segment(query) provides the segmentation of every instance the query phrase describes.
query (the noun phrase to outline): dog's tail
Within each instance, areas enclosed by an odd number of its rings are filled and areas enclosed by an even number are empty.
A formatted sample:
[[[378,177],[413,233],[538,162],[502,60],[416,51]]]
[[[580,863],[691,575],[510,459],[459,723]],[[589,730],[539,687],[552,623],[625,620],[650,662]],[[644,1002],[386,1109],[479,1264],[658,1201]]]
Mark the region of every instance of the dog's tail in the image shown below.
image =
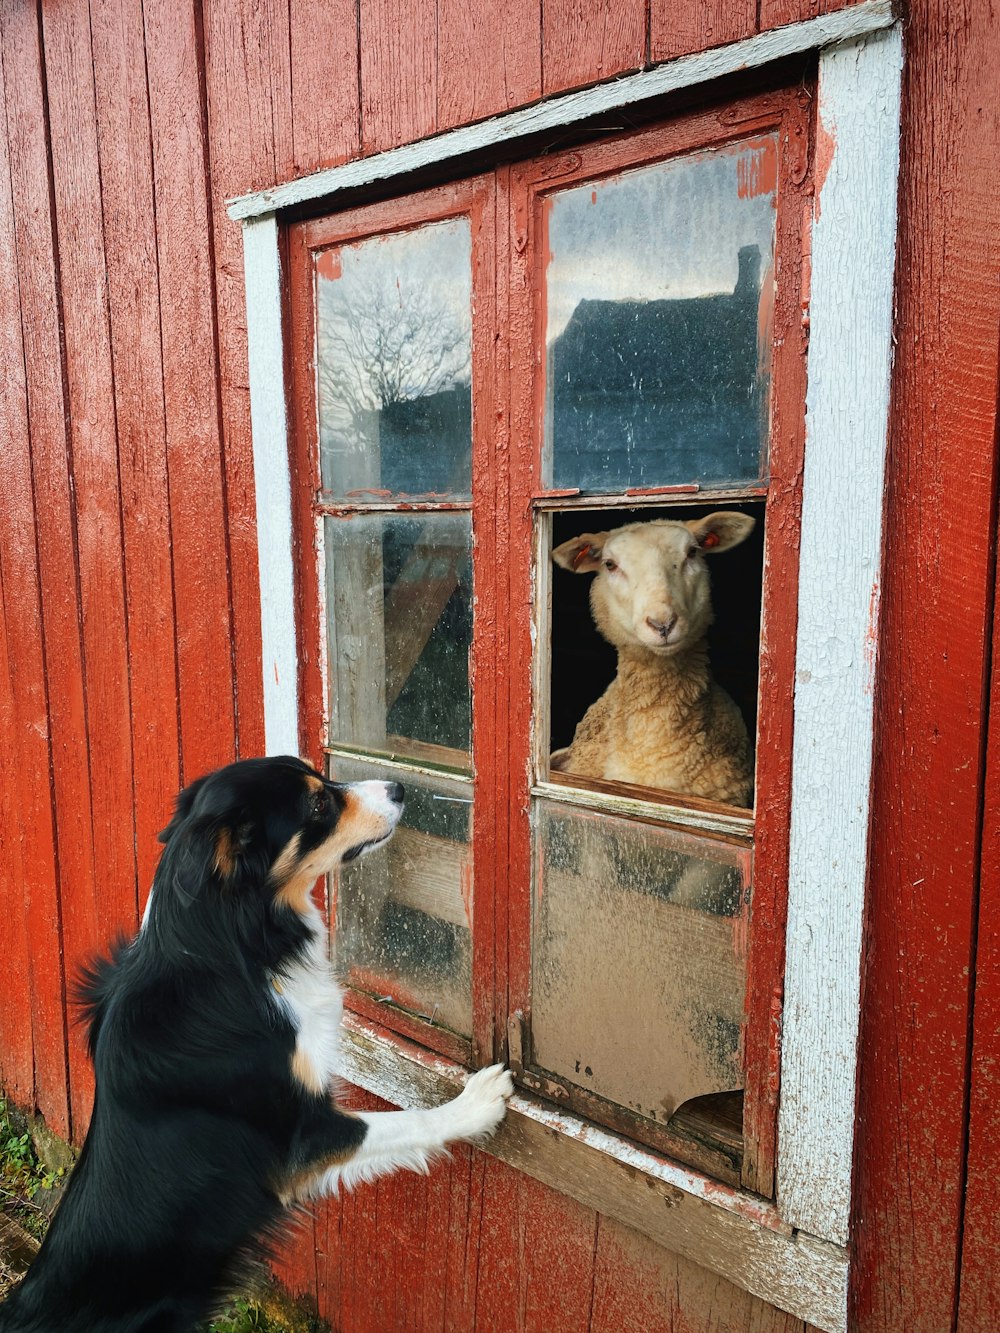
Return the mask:
[[[91,1057],[94,1058],[100,1026],[104,1015],[110,990],[111,978],[121,953],[128,946],[128,941],[122,936],[115,941],[108,956],[97,956],[81,966],[70,988],[70,997],[78,1021],[86,1025],[88,1030],[88,1045]]]

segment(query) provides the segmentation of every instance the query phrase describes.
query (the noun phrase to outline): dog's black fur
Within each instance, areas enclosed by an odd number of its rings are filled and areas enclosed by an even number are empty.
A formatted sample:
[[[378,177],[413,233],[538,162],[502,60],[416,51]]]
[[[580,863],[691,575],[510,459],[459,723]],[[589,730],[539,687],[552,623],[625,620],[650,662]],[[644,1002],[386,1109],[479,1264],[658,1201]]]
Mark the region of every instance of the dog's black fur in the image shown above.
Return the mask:
[[[290,1183],[355,1151],[367,1134],[364,1120],[338,1111],[327,1093],[312,1091],[294,1076],[295,1026],[274,1000],[272,986],[307,950],[311,927],[287,885],[313,868],[307,855],[339,837],[338,860],[350,859],[378,839],[361,819],[356,837],[344,825],[355,816],[350,788],[327,782],[297,758],[241,761],[198,781],[181,794],[173,820],[160,838],[166,844],[155,876],[151,909],[139,935],[89,971],[82,988],[98,1088],[89,1135],[42,1248],[28,1275],[0,1309],[0,1331],[13,1333],[181,1333],[208,1316],[243,1275],[243,1264],[266,1249],[288,1202]],[[401,802],[402,788],[385,787],[388,799]]]

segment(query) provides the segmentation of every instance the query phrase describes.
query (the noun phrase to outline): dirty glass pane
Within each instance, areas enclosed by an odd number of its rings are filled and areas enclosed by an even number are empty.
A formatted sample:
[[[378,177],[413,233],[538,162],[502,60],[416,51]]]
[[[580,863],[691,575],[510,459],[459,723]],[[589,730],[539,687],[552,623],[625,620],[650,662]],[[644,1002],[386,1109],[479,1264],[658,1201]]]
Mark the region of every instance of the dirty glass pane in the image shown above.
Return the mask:
[[[744,1014],[746,926],[749,892],[749,855],[746,851],[652,826],[543,801],[536,806],[531,1011],[532,1064],[654,1121],[665,1123],[681,1104],[697,1096],[743,1088],[739,1041]]]
[[[405,788],[405,807],[395,834],[387,844],[341,869],[334,885],[335,907],[334,957],[344,983],[462,1035],[471,1035],[472,789],[469,781],[416,777],[404,769],[335,757],[331,758],[331,775],[338,780],[401,780]]]
[[[470,492],[471,392],[471,232],[468,218],[461,217],[318,252],[315,257],[317,332],[317,392],[322,482],[327,498],[354,500],[381,498],[468,498]]]
[[[697,482],[703,485],[756,478],[764,473],[773,296],[777,142],[772,135],[630,171],[552,194],[546,201],[548,263],[546,275],[546,415],[543,465],[547,482],[555,487],[605,492]]]
[[[467,767],[471,726],[469,663],[472,623],[471,522],[469,513],[423,513],[415,515],[364,515],[325,519],[326,579],[331,743]]]

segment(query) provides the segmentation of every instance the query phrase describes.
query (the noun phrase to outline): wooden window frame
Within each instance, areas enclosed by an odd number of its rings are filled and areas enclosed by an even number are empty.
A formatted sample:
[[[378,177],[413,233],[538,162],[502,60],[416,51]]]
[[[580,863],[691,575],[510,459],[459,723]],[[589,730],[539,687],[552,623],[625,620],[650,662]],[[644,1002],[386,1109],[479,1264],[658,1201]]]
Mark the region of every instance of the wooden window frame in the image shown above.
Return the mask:
[[[502,174],[498,207],[515,221],[509,292],[500,292],[511,334],[510,395],[513,439],[535,446],[511,450],[510,566],[534,571],[534,609],[512,618],[510,662],[532,664],[513,687],[509,727],[514,757],[508,809],[527,811],[540,797],[566,804],[603,785],[547,776],[549,658],[546,616],[552,567],[541,537],[543,515],[552,511],[634,508],[634,517],[675,504],[723,505],[728,499],[762,499],[766,513],[756,745],[756,786],[768,799],[753,812],[651,792],[635,793],[629,816],[688,829],[745,836],[754,853],[752,924],[746,970],[745,1082],[742,1174],[733,1181],[768,1198],[773,1191],[778,1093],[774,1012],[781,1002],[792,748],[792,707],[804,417],[806,333],[802,318],[803,249],[809,242],[803,219],[812,191],[809,148],[810,93],[800,88],[746,97],[552,157],[520,162]],[[773,135],[777,138],[775,257],[776,266],[768,424],[762,440],[771,480],[686,491],[573,496],[544,487],[540,473],[544,425],[545,261],[542,221],[546,200],[558,191],[639,167]],[[670,1131],[536,1070],[538,1091],[694,1165],[693,1148]],[[529,1014],[531,999],[531,893],[508,897],[510,1011]],[[527,818],[511,822],[509,837],[510,878],[515,885],[532,883],[532,837]],[[589,808],[615,811],[603,793]],[[529,1050],[520,1076],[533,1085]],[[512,598],[513,608],[524,608],[524,596]]]
[[[251,411],[258,500],[266,738],[270,753],[297,748],[299,711],[283,324],[282,234],[277,211],[391,178],[612,108],[626,106],[807,51],[818,51],[819,201],[812,226],[811,285],[803,284],[803,315],[810,327],[797,632],[784,1007],[781,1028],[781,1094],[775,1204],[718,1184],[521,1092],[515,1097],[504,1129],[487,1149],[822,1329],[846,1329],[847,1275],[862,935],[873,729],[873,699],[891,348],[902,36],[886,0],[866,0],[857,6],[470,127],[233,202],[231,215],[244,221]],[[388,1042],[362,1016],[350,1016],[345,1027],[345,1076],[395,1101],[432,1102],[464,1080],[459,1066],[399,1039]],[[832,632],[824,578],[834,551],[843,595]],[[672,1208],[650,1206],[657,1192]]]
[[[493,258],[496,205],[494,177],[491,172],[374,205],[360,206],[302,224],[289,233],[289,261],[291,298],[292,502],[294,532],[299,533],[297,638],[298,644],[299,750],[312,753],[318,737],[326,737],[330,709],[325,694],[328,673],[324,668],[326,638],[324,556],[325,521],[368,515],[466,513],[471,517],[476,549],[473,572],[476,605],[471,662],[497,660],[498,618],[491,612],[495,593],[492,582],[477,576],[478,566],[497,567],[494,514],[497,502],[490,427],[494,397],[490,340],[495,302]],[[458,218],[469,217],[472,237],[472,289],[478,312],[472,326],[472,498],[468,500],[375,499],[340,500],[323,497],[318,451],[309,447],[316,432],[313,266],[316,251]],[[492,912],[474,912],[471,925],[473,982],[471,1039],[465,1039],[352,989],[344,993],[347,1008],[462,1064],[484,1065],[494,1059],[494,948]],[[487,905],[495,897],[499,866],[497,820],[480,817],[480,786],[474,770],[474,757],[496,752],[496,678],[483,670],[472,688],[472,727],[469,770],[475,802],[472,848],[474,894]],[[339,748],[327,738],[325,757],[365,758],[365,750]],[[419,776],[420,767],[404,757],[393,774],[405,782],[407,770]]]

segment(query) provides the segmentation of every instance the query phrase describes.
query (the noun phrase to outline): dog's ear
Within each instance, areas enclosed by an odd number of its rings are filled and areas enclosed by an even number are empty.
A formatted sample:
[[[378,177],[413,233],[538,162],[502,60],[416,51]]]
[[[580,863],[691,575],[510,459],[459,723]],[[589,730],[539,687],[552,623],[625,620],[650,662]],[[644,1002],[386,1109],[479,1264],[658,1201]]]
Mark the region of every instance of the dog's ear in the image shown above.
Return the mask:
[[[180,825],[191,813],[196,797],[206,781],[206,777],[201,777],[190,784],[181,791],[177,798],[174,813],[168,825],[158,835],[158,841],[164,844],[168,843],[175,833]]]
[[[228,889],[256,874],[256,864],[251,864],[252,825],[243,809],[223,814],[190,814],[187,818],[175,816],[167,829],[167,844],[156,870],[156,884],[168,885],[168,892],[183,902],[193,902],[210,884],[222,889]]]

